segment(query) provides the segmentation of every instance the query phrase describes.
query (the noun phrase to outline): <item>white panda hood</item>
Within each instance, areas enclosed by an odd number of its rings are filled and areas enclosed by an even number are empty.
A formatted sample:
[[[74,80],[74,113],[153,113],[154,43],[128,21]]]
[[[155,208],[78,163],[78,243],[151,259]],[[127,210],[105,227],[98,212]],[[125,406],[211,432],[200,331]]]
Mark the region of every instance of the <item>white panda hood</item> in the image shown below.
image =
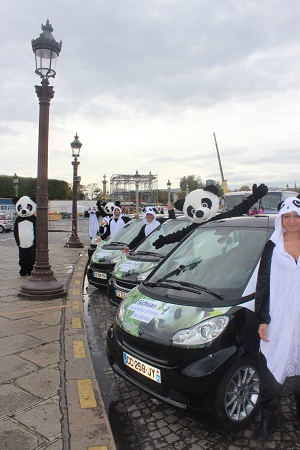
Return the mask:
[[[184,200],[183,211],[186,216],[195,223],[200,224],[209,220],[217,215],[219,204],[219,200],[217,195],[218,189],[214,185],[209,185],[202,189],[197,189],[189,193]],[[176,202],[175,205],[176,208]]]
[[[159,226],[160,226],[160,222],[156,220],[156,212],[154,208],[152,207],[146,207],[144,211],[143,222],[146,224],[145,229],[145,235],[146,237],[155,229]],[[149,223],[146,218],[147,214],[151,214],[153,216],[153,220]]]
[[[275,230],[270,239],[271,240],[278,246],[283,247],[283,234],[285,231],[282,224],[282,217],[285,213],[286,214],[293,212],[296,212],[300,217],[300,199],[296,197],[290,197],[281,203],[281,204],[279,208],[279,212],[277,217],[275,221]]]

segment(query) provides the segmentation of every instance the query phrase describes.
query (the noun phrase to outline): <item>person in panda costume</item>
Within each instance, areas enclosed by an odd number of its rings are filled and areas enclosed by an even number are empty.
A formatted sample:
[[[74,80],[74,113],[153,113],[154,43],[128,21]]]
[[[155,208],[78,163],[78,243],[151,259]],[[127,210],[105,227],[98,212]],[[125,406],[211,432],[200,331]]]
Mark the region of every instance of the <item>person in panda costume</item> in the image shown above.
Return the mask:
[[[161,224],[157,219],[156,221],[156,212],[155,208],[149,206],[145,208],[144,213],[143,220],[144,224],[141,228],[139,232],[135,237],[128,245],[124,250],[126,252],[135,248],[139,245],[142,241],[146,237]]]
[[[217,213],[219,205],[218,188],[214,185],[209,185],[203,188],[192,191],[183,199],[177,200],[174,205],[176,209],[183,211],[186,216],[193,222],[186,227],[178,231],[165,236],[161,235],[159,237],[152,245],[158,249],[167,244],[181,241],[189,232],[205,223],[226,218],[242,216],[244,214],[261,198],[269,191],[266,185],[260,184],[258,187],[255,183],[252,187],[252,194],[249,196],[242,202],[229,211],[221,213]]]
[[[100,233],[103,234],[107,231],[107,227],[110,220],[113,216],[113,211],[116,205],[120,207],[120,202],[116,200],[116,203],[112,202],[104,202],[98,201],[97,204],[98,210],[102,219],[101,224],[99,230]]]
[[[125,216],[122,215],[122,212],[120,207],[119,206],[115,206],[113,210],[113,214],[112,218],[109,219],[107,226],[107,228],[103,235],[98,239],[103,240],[109,237],[112,237],[114,234],[125,226],[125,224],[131,220],[129,217]]]
[[[17,217],[14,226],[14,237],[19,249],[19,260],[20,270],[19,272],[21,276],[26,276],[31,274],[35,263],[36,235],[36,215],[35,217],[36,208],[35,199],[25,196],[12,198],[12,201],[16,206]]]
[[[296,197],[290,197],[279,205],[279,212],[275,222],[275,230],[270,239],[266,244],[261,257],[257,280],[255,304],[255,315],[259,325],[258,332],[261,340],[259,357],[260,369],[260,397],[261,419],[260,424],[254,436],[257,441],[266,441],[277,424],[276,411],[280,403],[280,395],[284,381],[288,377],[295,376],[294,396],[296,401],[296,417],[300,421],[300,335],[299,331],[300,323],[300,199]]]
[[[157,212],[155,208],[149,206],[144,209],[144,213],[143,220],[144,224],[141,228],[139,232],[135,237],[124,250],[125,254],[126,253],[135,248],[150,234],[161,224],[156,218]],[[168,207],[168,211],[169,219],[175,219],[175,213],[173,207],[169,202]]]

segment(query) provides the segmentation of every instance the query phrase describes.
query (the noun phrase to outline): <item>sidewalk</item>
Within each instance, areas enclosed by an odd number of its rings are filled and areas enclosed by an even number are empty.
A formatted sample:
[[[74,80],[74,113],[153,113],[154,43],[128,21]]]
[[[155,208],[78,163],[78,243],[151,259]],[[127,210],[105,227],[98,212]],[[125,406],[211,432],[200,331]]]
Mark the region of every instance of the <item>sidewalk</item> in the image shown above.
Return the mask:
[[[67,296],[61,299],[45,301],[30,301],[19,298],[18,293],[22,284],[26,282],[26,277],[19,277],[18,250],[15,246],[0,246],[0,450],[115,450],[115,445],[93,368],[85,331],[82,294],[85,266],[87,262],[87,246],[83,249],[69,249],[60,244],[49,243],[49,255],[50,263],[56,279],[62,282],[66,288]]]

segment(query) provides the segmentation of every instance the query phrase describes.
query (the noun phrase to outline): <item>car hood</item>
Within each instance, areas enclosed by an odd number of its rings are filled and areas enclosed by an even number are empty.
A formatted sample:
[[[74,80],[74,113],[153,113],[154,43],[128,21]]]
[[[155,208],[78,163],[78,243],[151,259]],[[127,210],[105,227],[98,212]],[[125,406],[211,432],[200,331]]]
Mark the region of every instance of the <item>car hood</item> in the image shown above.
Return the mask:
[[[130,280],[136,279],[139,274],[146,272],[150,270],[156,266],[160,260],[154,261],[145,261],[137,259],[131,259],[125,256],[124,255],[117,263],[114,270],[114,275],[117,279],[121,279]]]
[[[157,342],[170,345],[170,340],[176,332],[193,326],[209,318],[227,313],[233,307],[218,307],[216,308],[187,306],[160,301],[147,296],[141,293],[137,286],[126,295],[119,308],[116,318],[116,322],[118,326],[133,336],[139,336]]]
[[[99,245],[93,254],[91,262],[96,264],[105,262],[106,263],[110,262],[112,259],[118,257],[122,252],[125,246],[125,245],[122,247],[118,246],[118,248],[105,249],[102,245],[99,249]]]

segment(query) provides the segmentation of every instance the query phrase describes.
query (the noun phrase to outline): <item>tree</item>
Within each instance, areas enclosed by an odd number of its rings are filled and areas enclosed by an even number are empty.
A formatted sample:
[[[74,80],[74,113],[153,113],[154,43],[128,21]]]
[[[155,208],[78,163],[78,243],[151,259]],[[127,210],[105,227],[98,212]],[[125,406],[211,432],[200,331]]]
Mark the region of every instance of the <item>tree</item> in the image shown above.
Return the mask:
[[[102,197],[102,190],[99,188],[97,183],[91,183],[85,186],[85,193],[90,200],[100,200]]]
[[[203,188],[204,186],[204,184],[203,184],[200,176],[193,175],[189,175],[181,178],[179,183],[181,191],[187,192],[186,191],[188,188],[189,192],[194,190],[196,189]]]
[[[242,186],[239,188],[239,191],[251,191],[250,187],[246,185]]]

